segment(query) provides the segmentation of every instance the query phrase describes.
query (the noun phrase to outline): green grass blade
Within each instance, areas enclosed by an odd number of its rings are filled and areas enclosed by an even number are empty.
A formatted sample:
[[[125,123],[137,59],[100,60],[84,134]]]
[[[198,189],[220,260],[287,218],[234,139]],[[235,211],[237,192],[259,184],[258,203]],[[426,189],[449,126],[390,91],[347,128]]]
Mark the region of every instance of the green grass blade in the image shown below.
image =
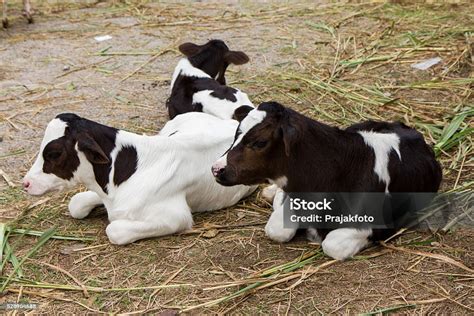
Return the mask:
[[[440,147],[449,140],[450,137],[458,130],[460,126],[467,116],[467,114],[461,114],[463,115],[458,115],[454,117],[450,124],[445,127],[438,143]]]
[[[4,263],[3,262],[3,255],[7,239],[5,238],[6,232],[6,224],[2,223],[0,223],[0,262]],[[1,268],[0,271],[1,273]]]
[[[56,235],[56,234],[50,237],[53,239],[63,240],[80,241],[92,241],[96,239],[93,237],[84,237],[72,236]],[[7,227],[7,231],[9,231],[12,233],[22,234],[27,235],[36,236],[40,236],[45,232],[26,229],[12,229],[9,227]]]
[[[333,38],[337,37],[335,35],[335,30],[334,28],[323,23],[315,23],[308,21],[306,21],[305,24],[317,30],[323,31],[329,33]]]
[[[22,278],[23,276],[23,272],[20,266],[20,263],[14,253],[9,243],[7,242],[5,245],[5,261],[9,260],[12,265],[16,271],[19,278]],[[2,266],[3,268],[3,264],[2,262]]]
[[[55,227],[49,229],[42,234],[37,242],[32,249],[29,250],[27,254],[23,257],[16,267],[15,267],[1,287],[0,292],[3,292],[7,286],[14,275],[22,265],[27,259],[38,251],[55,233],[56,229]]]
[[[448,150],[454,146],[458,144],[463,140],[467,138],[472,134],[474,133],[474,128],[468,128],[466,129],[461,131],[453,135],[449,140],[445,142],[442,148],[444,150]]]
[[[457,144],[462,140],[470,136],[474,132],[474,128],[470,128],[466,127],[462,128],[461,126],[468,117],[474,115],[474,110],[470,110],[465,112],[462,112],[454,116],[450,123],[444,128],[441,135],[439,139],[434,147],[436,154],[439,154],[441,151],[450,149],[452,147]]]

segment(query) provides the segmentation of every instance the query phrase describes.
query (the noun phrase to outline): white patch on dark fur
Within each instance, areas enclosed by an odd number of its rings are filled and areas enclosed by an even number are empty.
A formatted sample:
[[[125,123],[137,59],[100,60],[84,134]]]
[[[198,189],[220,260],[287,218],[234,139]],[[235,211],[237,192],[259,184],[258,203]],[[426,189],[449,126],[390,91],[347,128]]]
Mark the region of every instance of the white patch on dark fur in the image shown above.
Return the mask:
[[[239,126],[240,132],[241,132],[239,136],[232,146],[232,148],[239,144],[242,139],[245,135],[247,133],[254,127],[262,122],[265,118],[268,112],[264,111],[260,111],[257,109],[253,109],[255,110],[250,111],[247,115],[242,121]]]
[[[390,183],[390,176],[388,168],[390,153],[394,149],[401,161],[401,157],[399,148],[400,138],[394,133],[377,133],[369,131],[360,131],[358,132],[363,138],[365,143],[369,146],[373,148],[375,156],[375,160],[374,171],[378,176],[380,180],[385,183],[386,187],[385,192],[389,193],[388,192],[388,188]]]
[[[263,121],[266,116],[267,112],[263,111],[258,111],[260,110],[256,109],[249,112],[247,116],[242,121],[239,126],[240,134],[233,144],[230,150],[238,144],[242,139],[247,132],[255,126]],[[227,153],[221,157],[213,164],[212,169],[215,170],[219,170],[225,168],[227,165]]]

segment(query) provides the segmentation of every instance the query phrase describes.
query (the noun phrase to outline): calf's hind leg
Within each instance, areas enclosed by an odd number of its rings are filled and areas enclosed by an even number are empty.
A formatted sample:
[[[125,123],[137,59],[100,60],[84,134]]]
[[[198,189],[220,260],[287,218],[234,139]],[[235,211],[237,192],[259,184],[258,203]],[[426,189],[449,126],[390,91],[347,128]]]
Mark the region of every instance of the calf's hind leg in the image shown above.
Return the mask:
[[[193,223],[191,212],[188,206],[170,209],[166,211],[157,211],[152,217],[142,221],[138,220],[118,219],[109,224],[106,229],[106,233],[111,243],[119,245],[125,245],[141,239],[162,236],[171,234],[191,228]]]

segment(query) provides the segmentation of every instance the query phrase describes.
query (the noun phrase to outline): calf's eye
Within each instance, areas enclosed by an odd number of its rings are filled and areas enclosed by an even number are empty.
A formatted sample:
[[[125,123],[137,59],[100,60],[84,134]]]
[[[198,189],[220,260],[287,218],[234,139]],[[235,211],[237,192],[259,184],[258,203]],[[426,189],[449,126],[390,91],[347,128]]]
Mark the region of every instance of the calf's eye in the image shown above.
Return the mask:
[[[264,148],[267,144],[269,142],[265,141],[256,141],[256,142],[252,144],[252,148],[260,149]]]
[[[45,153],[45,159],[48,160],[55,160],[59,158],[61,156],[62,152],[60,151],[49,151]]]

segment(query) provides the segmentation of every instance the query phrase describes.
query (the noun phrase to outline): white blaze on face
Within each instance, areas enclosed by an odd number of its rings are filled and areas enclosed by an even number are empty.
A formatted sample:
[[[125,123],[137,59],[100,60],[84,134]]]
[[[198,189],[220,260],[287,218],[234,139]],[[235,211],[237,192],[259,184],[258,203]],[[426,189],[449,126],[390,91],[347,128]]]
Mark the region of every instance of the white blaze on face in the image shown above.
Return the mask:
[[[229,150],[231,150],[241,142],[246,133],[247,133],[254,127],[260,123],[266,118],[267,112],[258,110],[259,109],[254,109],[248,113],[246,117],[242,120],[239,126],[237,131],[238,135],[237,139],[234,142]],[[215,162],[212,168],[213,172],[224,168],[227,166],[227,153],[224,155]]]
[[[25,176],[23,181],[27,192],[32,195],[41,195],[52,190],[61,188],[66,180],[60,178],[53,174],[47,174],[43,172],[43,166],[44,162],[43,155],[43,151],[47,144],[54,140],[64,136],[67,123],[55,117],[48,125],[45,132],[36,161]]]

